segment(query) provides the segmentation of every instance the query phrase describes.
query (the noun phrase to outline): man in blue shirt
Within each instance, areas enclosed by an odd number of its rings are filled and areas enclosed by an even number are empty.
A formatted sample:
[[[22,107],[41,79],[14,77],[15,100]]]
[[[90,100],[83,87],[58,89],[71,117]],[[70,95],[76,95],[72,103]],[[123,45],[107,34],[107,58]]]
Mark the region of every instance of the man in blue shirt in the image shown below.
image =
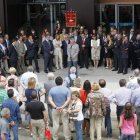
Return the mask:
[[[13,124],[12,128],[11,128],[13,132],[14,140],[19,140],[18,135],[18,125],[22,122],[21,117],[19,106],[19,104],[13,99],[14,95],[14,93],[13,89],[9,89],[7,92],[9,98],[3,101],[2,106],[2,108],[8,108],[10,111],[10,117],[9,122],[14,122],[10,124]]]
[[[66,140],[71,140],[71,137],[70,128],[68,124],[69,124],[68,114],[67,109],[68,111],[68,105],[70,101],[71,97],[71,95],[69,89],[63,86],[62,87],[63,81],[64,80],[60,77],[57,77],[55,80],[55,82],[57,86],[52,88],[51,89],[49,93],[48,100],[50,103],[53,109],[52,111],[53,127],[53,140],[57,140],[59,139],[58,135],[59,125],[60,127],[59,123],[60,125],[60,120],[62,120],[63,124],[63,128],[64,136]]]

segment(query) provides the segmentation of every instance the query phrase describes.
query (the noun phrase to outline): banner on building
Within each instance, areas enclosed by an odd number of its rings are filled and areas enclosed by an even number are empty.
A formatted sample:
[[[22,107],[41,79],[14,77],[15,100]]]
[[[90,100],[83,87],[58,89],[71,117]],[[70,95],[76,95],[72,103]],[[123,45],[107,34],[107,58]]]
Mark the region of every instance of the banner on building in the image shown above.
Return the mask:
[[[76,12],[74,11],[66,11],[65,15],[66,21],[66,27],[76,27],[76,21],[77,17],[76,16]]]

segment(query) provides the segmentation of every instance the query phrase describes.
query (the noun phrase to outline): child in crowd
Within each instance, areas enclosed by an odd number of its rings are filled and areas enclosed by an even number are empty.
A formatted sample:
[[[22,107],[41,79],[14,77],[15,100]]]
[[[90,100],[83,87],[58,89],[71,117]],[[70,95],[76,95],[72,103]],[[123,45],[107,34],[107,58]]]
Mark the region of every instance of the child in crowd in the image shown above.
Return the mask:
[[[137,118],[136,114],[133,113],[133,107],[131,103],[129,102],[128,102],[125,104],[124,111],[120,117],[120,122],[119,126],[121,129],[121,139],[119,140],[134,140],[137,134]]]

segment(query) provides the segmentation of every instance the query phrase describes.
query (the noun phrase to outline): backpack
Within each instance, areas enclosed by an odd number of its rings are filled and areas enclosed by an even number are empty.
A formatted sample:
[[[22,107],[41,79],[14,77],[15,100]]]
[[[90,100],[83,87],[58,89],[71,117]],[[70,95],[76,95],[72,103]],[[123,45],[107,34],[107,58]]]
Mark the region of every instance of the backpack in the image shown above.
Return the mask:
[[[68,88],[69,87],[74,87],[74,80],[72,80],[72,77],[71,79],[70,74],[68,77],[70,81]]]

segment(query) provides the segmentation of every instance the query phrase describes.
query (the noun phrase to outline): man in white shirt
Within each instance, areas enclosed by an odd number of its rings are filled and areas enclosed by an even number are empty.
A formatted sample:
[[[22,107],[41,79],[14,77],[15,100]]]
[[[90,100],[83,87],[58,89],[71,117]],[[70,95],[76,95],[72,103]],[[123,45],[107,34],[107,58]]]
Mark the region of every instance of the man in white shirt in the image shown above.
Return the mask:
[[[99,82],[100,87],[101,87],[100,91],[104,96],[106,104],[106,109],[105,124],[105,128],[107,129],[107,133],[106,136],[108,137],[112,137],[112,131],[111,118],[111,114],[110,116],[111,112],[110,105],[109,96],[111,96],[112,92],[110,89],[106,88],[106,81],[104,79],[100,79]]]
[[[140,73],[139,69],[135,69],[133,73],[134,73],[134,76],[130,76],[130,79],[128,83],[127,84],[127,88],[132,90],[136,90],[134,89],[139,88],[138,79],[139,78],[140,78],[140,77],[139,77]]]
[[[28,71],[24,73],[21,77],[20,82],[23,88],[24,89],[28,88],[28,79],[33,77],[34,78],[36,79],[36,86],[40,85],[39,84],[37,75],[34,73],[33,72],[34,70],[32,66],[28,66],[27,70]]]
[[[117,110],[116,108],[117,111],[116,111],[118,123],[120,120],[120,115],[122,114],[124,107],[127,102],[130,102],[131,98],[131,90],[127,88],[126,87],[126,80],[125,79],[121,79],[119,82],[120,88],[115,91],[109,98],[110,101],[115,101],[115,102],[117,106]],[[120,134],[121,136],[121,132],[120,130]]]

